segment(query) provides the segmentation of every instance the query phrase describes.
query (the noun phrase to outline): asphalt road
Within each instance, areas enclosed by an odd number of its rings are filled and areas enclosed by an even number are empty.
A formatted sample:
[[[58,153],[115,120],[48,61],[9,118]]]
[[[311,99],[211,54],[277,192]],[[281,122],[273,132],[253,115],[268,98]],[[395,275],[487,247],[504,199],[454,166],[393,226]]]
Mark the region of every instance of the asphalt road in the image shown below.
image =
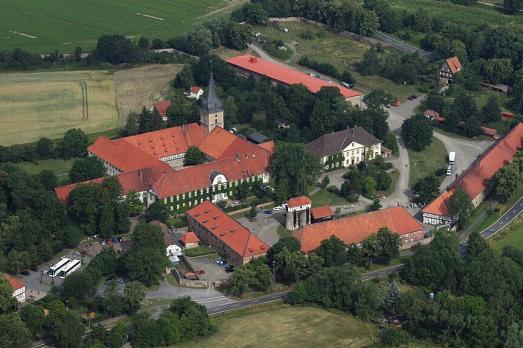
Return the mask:
[[[523,211],[523,197],[520,197],[518,201],[502,216],[498,220],[488,227],[482,231],[480,233],[483,238],[488,239],[497,233],[504,228],[511,222],[520,215]]]

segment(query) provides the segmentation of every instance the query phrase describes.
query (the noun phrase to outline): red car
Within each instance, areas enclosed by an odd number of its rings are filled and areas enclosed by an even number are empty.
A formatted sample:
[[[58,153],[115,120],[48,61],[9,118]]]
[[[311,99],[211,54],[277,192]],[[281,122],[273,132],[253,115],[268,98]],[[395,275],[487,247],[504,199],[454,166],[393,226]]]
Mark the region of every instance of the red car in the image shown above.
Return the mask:
[[[205,274],[205,271],[203,270],[196,270],[195,272],[196,274],[201,275]]]

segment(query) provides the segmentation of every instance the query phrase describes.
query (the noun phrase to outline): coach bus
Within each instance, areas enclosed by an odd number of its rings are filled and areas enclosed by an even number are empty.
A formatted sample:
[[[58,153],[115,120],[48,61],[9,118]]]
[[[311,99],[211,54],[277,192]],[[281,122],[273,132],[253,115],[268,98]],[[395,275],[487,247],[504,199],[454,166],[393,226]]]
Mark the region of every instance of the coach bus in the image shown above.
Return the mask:
[[[59,271],[71,261],[70,259],[66,258],[61,258],[61,260],[56,264],[49,268],[48,272],[47,272],[50,277],[54,277],[58,275]]]
[[[60,278],[63,279],[80,268],[81,266],[81,261],[79,260],[73,260],[64,267],[63,267],[59,273]]]

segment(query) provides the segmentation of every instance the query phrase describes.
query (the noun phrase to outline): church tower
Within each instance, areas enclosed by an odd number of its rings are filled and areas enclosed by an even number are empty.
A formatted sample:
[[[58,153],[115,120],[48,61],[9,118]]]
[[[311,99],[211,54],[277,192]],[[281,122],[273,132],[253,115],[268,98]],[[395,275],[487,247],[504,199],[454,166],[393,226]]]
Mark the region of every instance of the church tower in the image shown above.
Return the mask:
[[[202,100],[200,110],[200,124],[206,128],[208,132],[212,131],[215,127],[219,127],[224,128],[224,111],[223,106],[221,102],[216,93],[215,83],[214,81],[213,74],[211,71],[210,78],[207,93]]]

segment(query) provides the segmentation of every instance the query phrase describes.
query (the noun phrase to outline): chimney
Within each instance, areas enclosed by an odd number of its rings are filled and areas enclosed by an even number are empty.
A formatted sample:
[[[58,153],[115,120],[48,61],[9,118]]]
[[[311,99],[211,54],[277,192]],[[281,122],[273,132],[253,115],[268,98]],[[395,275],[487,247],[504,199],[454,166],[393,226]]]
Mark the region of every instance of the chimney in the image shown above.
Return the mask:
[[[257,57],[253,56],[252,55],[249,59],[249,62],[254,64],[257,63]]]

